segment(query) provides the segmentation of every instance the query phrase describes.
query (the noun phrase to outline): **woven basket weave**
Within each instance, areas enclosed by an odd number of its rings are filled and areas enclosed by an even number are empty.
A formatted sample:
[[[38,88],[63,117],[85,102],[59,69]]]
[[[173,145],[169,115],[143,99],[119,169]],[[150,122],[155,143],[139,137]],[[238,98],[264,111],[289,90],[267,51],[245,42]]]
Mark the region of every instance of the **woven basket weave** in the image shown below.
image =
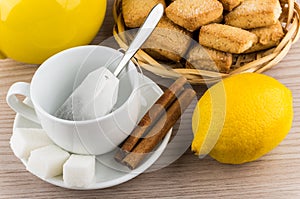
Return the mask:
[[[217,82],[222,78],[228,77],[234,74],[249,72],[261,73],[271,68],[283,59],[291,47],[298,39],[300,35],[300,28],[299,22],[300,18],[300,6],[293,0],[280,0],[283,9],[283,13],[280,19],[285,33],[285,35],[277,47],[268,50],[250,54],[234,55],[234,59],[229,73],[222,73],[197,69],[175,68],[166,67],[158,61],[153,58],[142,50],[138,51],[135,57],[139,65],[157,75],[170,78],[175,78],[182,75],[186,77],[191,84],[208,84]],[[129,34],[119,34],[129,29],[125,25],[122,13],[122,0],[115,0],[113,7],[113,14],[115,22],[113,33],[115,39],[121,48],[126,49],[128,48],[128,42],[133,36]]]

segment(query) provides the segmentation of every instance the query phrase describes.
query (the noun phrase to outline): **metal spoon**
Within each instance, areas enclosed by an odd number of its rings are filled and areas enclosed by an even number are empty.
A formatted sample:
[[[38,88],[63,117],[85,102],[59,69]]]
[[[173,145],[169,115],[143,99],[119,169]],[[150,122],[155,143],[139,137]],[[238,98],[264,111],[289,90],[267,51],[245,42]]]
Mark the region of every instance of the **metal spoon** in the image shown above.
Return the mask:
[[[106,67],[102,67],[90,73],[60,107],[56,112],[55,116],[62,119],[78,121],[93,119],[99,117],[106,115],[110,112],[117,101],[117,96],[119,85],[119,81],[118,76],[130,60],[144,43],[151,34],[157,25],[164,13],[164,8],[162,4],[157,4],[152,10],[139,30],[134,39],[125,53],[120,62],[112,74]]]

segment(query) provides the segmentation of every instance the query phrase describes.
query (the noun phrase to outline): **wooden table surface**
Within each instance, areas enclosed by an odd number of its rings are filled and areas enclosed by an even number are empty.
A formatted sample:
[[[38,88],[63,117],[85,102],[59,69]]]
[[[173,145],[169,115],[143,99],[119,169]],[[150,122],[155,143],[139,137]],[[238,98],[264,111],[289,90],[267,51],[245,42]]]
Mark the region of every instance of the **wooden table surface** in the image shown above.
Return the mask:
[[[162,169],[156,171],[144,173],[130,181],[117,186],[100,190],[88,191],[79,191],[69,190],[54,186],[43,181],[27,172],[20,160],[15,157],[9,145],[15,113],[6,104],[5,97],[9,87],[15,82],[21,81],[30,82],[33,75],[38,66],[19,63],[9,59],[0,61],[0,178],[0,198],[80,198],[84,199],[89,198],[167,198],[171,197],[188,198],[300,198],[300,65],[300,41],[294,45],[285,59],[272,69],[265,73],[276,78],[292,90],[294,98],[294,120],[292,129],[284,141],[273,151],[254,162],[236,166],[221,164],[210,158],[199,159],[191,153],[189,148],[180,158],[170,165]],[[112,0],[110,0],[106,18],[101,30],[93,42],[97,44],[111,35],[113,23],[111,12]]]

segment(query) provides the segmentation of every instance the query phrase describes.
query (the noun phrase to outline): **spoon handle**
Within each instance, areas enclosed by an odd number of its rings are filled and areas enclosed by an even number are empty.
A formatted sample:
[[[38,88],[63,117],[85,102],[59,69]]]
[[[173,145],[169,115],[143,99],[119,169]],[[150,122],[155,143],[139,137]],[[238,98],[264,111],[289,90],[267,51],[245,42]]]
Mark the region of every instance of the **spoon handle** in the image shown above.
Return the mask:
[[[161,4],[157,4],[152,10],[146,19],[144,23],[140,29],[139,30],[134,39],[125,53],[113,74],[116,76],[120,75],[119,74],[129,61],[141,47],[151,34],[157,25],[163,15],[164,11],[164,6]]]

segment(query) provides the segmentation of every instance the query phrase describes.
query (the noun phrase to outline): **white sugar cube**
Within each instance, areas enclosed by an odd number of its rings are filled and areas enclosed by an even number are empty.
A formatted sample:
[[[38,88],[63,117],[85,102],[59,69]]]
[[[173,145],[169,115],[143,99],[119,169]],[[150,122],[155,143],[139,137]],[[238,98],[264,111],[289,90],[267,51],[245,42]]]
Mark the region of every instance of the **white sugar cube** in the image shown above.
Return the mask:
[[[63,167],[63,179],[65,184],[72,187],[85,187],[89,185],[93,180],[95,173],[95,156],[77,155],[73,154],[66,162]]]
[[[27,128],[18,128],[14,129],[13,134],[10,141],[11,147],[14,153],[18,158],[23,159],[28,159],[29,156],[31,151],[38,148],[53,144],[53,143],[47,135],[45,131],[41,129]]]
[[[35,175],[45,179],[45,178],[49,178],[57,176],[62,174],[63,169],[63,165],[68,158],[69,158],[70,154],[62,149],[55,145],[48,145],[50,146],[43,147],[32,151],[29,157],[27,166],[27,170],[34,174]]]

